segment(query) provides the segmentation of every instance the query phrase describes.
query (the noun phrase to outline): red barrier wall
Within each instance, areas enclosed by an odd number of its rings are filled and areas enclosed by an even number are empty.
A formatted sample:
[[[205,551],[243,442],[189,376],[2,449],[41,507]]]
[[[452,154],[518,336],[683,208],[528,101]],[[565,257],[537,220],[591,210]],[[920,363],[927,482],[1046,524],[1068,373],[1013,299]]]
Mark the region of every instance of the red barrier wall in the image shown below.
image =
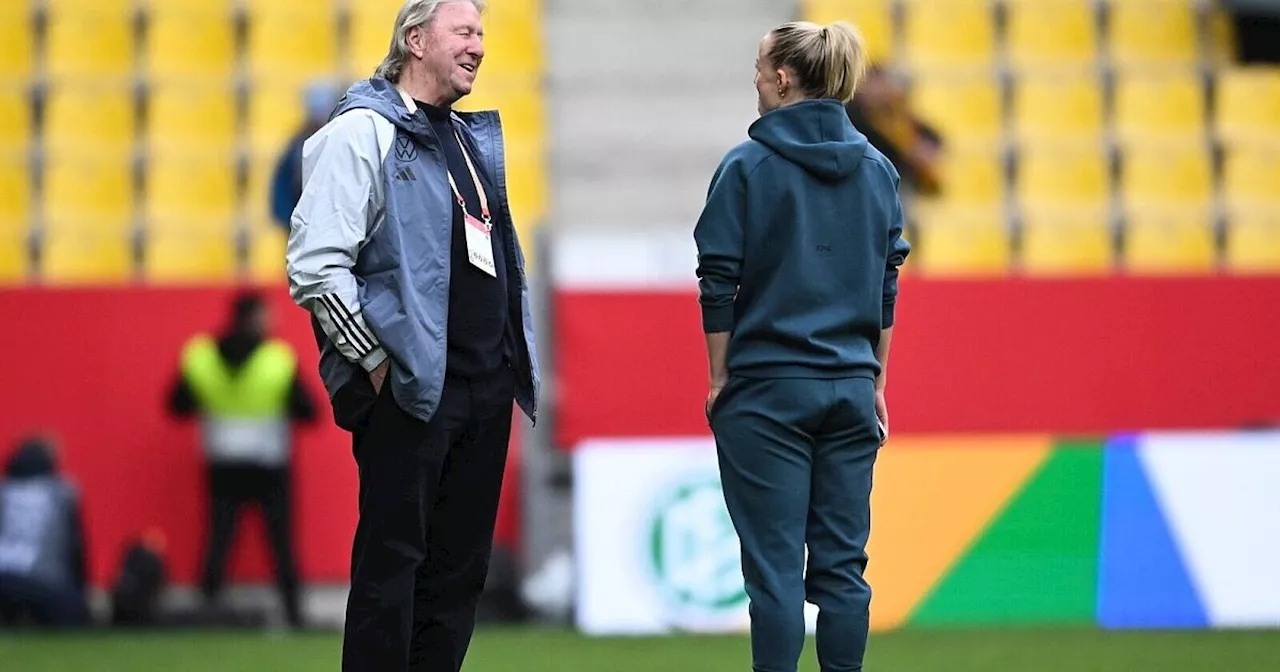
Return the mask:
[[[151,526],[161,529],[168,539],[172,579],[189,584],[197,575],[206,524],[205,487],[195,425],[171,420],[164,411],[182,343],[198,330],[222,329],[233,289],[138,289],[0,291],[0,308],[7,322],[0,335],[4,371],[0,393],[0,458],[6,460],[16,440],[31,430],[49,429],[62,439],[64,469],[80,483],[85,498],[92,581],[101,586],[114,576],[123,542]],[[319,422],[296,432],[295,533],[301,572],[307,581],[345,581],[348,574],[351,535],[355,526],[357,485],[348,435],[332,425],[326,396],[316,373],[317,352],[306,314],[292,304],[283,288],[265,289],[275,305],[277,334],[295,345],[304,375],[322,413]],[[261,540],[261,523],[255,514],[244,518],[230,566],[232,580],[257,581],[269,578],[270,556]],[[517,478],[508,478],[497,542],[512,544],[518,528],[515,509]]]
[[[1230,427],[1263,419],[1280,419],[1280,277],[1164,279],[1108,278],[1077,280],[903,281],[890,365],[890,413],[894,432],[1107,432],[1133,429]],[[698,304],[693,291],[571,291],[556,295],[558,389],[557,444],[568,449],[587,436],[681,436],[707,433],[702,409],[708,380]]]

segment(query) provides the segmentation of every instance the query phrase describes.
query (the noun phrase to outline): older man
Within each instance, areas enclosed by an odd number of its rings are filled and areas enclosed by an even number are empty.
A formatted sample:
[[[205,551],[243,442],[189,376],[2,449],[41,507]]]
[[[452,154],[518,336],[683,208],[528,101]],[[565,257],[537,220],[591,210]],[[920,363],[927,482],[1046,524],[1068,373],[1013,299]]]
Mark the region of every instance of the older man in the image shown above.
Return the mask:
[[[330,122],[305,143],[303,195],[294,213],[287,253],[288,273],[295,301],[310,311],[321,350],[320,368],[339,425],[352,433],[360,480],[359,521],[354,540],[343,658],[343,671],[460,670],[473,631],[477,604],[485,582],[515,401],[533,420],[539,379],[522,255],[507,203],[501,126],[496,112],[461,114],[450,107],[471,91],[484,56],[481,0],[409,0],[396,18],[390,52],[371,79],[354,84],[339,103]]]

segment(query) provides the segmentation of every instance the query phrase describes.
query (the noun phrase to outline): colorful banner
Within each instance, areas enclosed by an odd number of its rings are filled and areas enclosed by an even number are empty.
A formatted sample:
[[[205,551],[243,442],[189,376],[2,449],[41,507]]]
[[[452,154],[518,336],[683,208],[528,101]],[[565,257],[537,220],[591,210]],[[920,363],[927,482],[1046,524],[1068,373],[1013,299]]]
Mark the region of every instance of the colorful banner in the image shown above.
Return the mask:
[[[1267,485],[1280,470],[1280,434],[1158,434],[1101,441],[1055,440],[1045,436],[899,437],[878,459],[867,577],[873,589],[872,629],[957,625],[1072,624],[1122,628],[1280,625],[1280,585],[1268,563],[1280,554],[1280,490]],[[714,445],[709,438],[586,441],[574,451],[579,627],[590,635],[741,631],[747,627],[747,601],[742,585],[737,544],[719,486]]]

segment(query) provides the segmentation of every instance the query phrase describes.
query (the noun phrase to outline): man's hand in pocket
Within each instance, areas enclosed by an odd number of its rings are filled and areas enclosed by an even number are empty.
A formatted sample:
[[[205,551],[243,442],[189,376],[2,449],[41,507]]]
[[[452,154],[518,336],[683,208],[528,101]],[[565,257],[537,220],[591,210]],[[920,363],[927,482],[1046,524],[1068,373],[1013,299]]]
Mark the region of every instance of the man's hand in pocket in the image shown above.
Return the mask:
[[[373,370],[369,372],[370,381],[376,393],[380,393],[389,369],[389,359],[385,360]]]

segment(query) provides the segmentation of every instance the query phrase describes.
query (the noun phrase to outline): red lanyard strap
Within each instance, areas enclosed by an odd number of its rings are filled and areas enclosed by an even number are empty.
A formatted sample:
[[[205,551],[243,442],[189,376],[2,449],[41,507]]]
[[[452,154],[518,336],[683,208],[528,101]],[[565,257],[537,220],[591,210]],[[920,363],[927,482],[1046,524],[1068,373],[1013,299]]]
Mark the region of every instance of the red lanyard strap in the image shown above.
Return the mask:
[[[476,170],[459,133],[454,129],[455,136],[476,190],[480,203],[482,219],[485,224],[489,224],[491,220],[490,211],[488,205],[487,195],[480,181]],[[467,209],[465,201],[458,188],[451,171],[447,171],[449,182],[456,199],[466,215]]]

